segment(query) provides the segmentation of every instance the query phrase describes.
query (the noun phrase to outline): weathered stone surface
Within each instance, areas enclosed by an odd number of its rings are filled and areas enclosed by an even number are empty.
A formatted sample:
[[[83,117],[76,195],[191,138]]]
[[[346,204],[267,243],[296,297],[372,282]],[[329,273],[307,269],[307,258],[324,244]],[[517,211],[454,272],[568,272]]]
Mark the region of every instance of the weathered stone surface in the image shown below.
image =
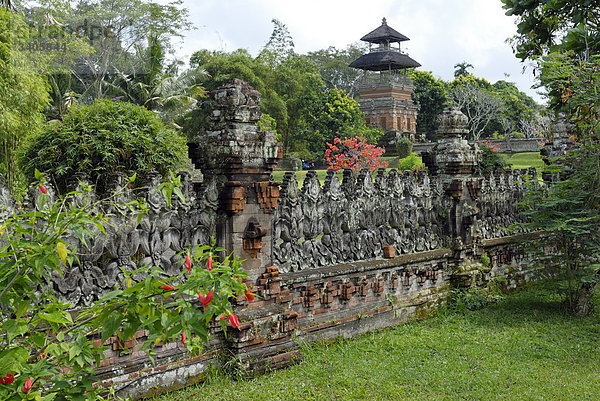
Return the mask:
[[[269,181],[270,174],[282,155],[280,145],[276,142],[274,132],[259,131],[255,124],[260,118],[260,93],[246,83],[238,79],[233,79],[225,85],[211,92],[211,98],[214,109],[210,128],[205,132],[200,132],[191,150],[192,161],[205,174],[209,176],[223,176],[222,181]]]
[[[341,184],[334,171],[329,171],[322,189],[314,170],[308,172],[301,191],[293,173],[286,173],[280,192],[280,197],[274,219],[274,237],[273,260],[283,272],[299,271],[344,262],[383,257],[383,246],[393,246],[398,253],[409,253],[441,248],[447,241],[442,232],[443,208],[439,183],[423,172],[406,171],[401,173],[393,170],[387,175],[380,170],[374,180],[367,172],[355,173],[347,169]]]
[[[133,199],[133,192],[122,176],[116,175],[112,182],[111,189],[115,202],[104,211],[106,235],[95,227],[90,227],[92,234],[86,237],[87,248],[73,235],[68,235],[67,241],[79,250],[78,261],[62,276],[57,273],[53,274],[53,285],[58,294],[66,298],[75,305],[84,306],[89,304],[105,293],[122,284],[124,278],[121,269],[131,271],[142,265],[154,265],[162,267],[167,274],[176,275],[181,271],[182,264],[175,253],[195,245],[208,243],[211,236],[216,236],[217,193],[215,183],[207,182],[199,192],[194,191],[189,175],[184,174],[182,180],[183,186],[182,191],[186,196],[185,204],[173,197],[173,207],[168,207],[162,194],[154,187],[136,192],[134,196],[144,199],[150,211],[138,222],[136,213],[121,205]],[[0,213],[11,213],[15,206],[6,188],[0,184],[1,200],[6,207],[0,209]],[[39,187],[33,187],[24,202],[24,208],[31,208],[35,204]],[[80,206],[93,201],[95,194],[78,195],[72,201]],[[70,185],[72,189],[80,189],[85,183],[85,175],[78,174]],[[149,186],[157,186],[162,178],[157,174],[151,174],[147,179]],[[47,183],[46,187],[51,203],[55,197],[52,185]],[[133,280],[141,280],[145,277],[137,276]]]
[[[518,230],[515,227],[511,228],[513,224],[523,221],[518,208],[523,196],[523,184],[527,181],[537,183],[537,171],[533,169],[527,169],[508,171],[496,171],[487,173],[482,179],[481,184],[480,196],[477,200],[477,207],[479,211],[476,229],[478,238],[486,239],[504,237]]]

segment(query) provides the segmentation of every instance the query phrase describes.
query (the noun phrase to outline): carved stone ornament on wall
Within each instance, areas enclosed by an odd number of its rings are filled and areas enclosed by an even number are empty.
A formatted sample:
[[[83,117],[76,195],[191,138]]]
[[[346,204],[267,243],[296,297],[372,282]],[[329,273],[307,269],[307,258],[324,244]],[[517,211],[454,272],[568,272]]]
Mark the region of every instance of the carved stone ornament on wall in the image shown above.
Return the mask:
[[[74,235],[67,235],[66,241],[78,249],[78,260],[62,276],[57,273],[53,274],[53,285],[57,293],[76,305],[87,305],[104,293],[123,283],[123,271],[132,271],[143,265],[162,267],[167,275],[177,275],[184,266],[177,252],[197,244],[207,244],[215,233],[218,204],[218,193],[214,182],[204,182],[198,193],[194,189],[189,174],[182,173],[182,191],[185,195],[185,204],[174,196],[171,207],[167,207],[164,197],[156,188],[162,178],[157,174],[149,174],[145,183],[151,188],[138,191],[132,190],[122,175],[114,175],[109,191],[114,195],[113,202],[104,210],[106,235],[95,227],[90,227],[92,235],[86,236],[87,247],[78,241]],[[15,208],[13,199],[5,185],[0,180],[0,213],[11,213]],[[135,198],[143,198],[149,210],[138,222],[137,214],[124,205]],[[39,188],[33,185],[23,202],[24,211],[35,207]],[[78,174],[68,188],[76,190],[87,184],[85,174]],[[81,206],[92,201],[96,194],[75,196],[73,202]],[[50,202],[54,202],[55,192],[51,184],[46,184]],[[142,280],[144,276],[138,275],[133,280]]]
[[[347,262],[382,257],[384,246],[393,246],[398,254],[418,252],[440,248],[446,241],[443,234],[442,192],[437,181],[432,179],[423,171],[418,172],[406,171],[402,173],[392,170],[386,175],[384,170],[378,171],[374,179],[368,172],[344,171],[342,182],[334,171],[329,170],[322,188],[315,171],[309,171],[300,190],[294,174],[286,172],[282,185],[274,222],[273,260],[282,272],[296,271]]]

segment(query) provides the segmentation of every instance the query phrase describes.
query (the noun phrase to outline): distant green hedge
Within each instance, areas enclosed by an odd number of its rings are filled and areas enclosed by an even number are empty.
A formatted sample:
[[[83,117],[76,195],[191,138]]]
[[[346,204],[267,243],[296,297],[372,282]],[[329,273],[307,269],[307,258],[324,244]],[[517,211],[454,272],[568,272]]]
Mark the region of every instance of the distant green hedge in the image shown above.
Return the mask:
[[[411,170],[415,170],[421,168],[423,164],[421,157],[417,153],[412,153],[406,157],[399,160],[398,170],[400,171]]]
[[[75,172],[86,172],[97,186],[99,190],[103,190],[110,175],[119,171],[130,176],[135,172],[142,175],[154,169],[163,175],[182,166],[187,153],[185,138],[163,124],[155,113],[134,104],[103,99],[90,104],[74,107],[62,122],[54,124],[50,123],[39,135],[35,136],[21,152],[20,163],[27,177],[32,177],[36,168],[53,177],[60,189],[64,190],[67,181]]]

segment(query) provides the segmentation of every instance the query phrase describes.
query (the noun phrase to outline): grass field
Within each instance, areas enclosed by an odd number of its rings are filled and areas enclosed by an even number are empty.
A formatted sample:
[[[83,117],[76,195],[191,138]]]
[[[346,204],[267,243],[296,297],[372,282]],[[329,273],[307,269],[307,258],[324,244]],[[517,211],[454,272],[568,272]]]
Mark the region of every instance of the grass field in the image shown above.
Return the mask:
[[[506,297],[497,303],[478,311],[448,311],[428,320],[403,325],[351,339],[303,347],[304,360],[295,366],[250,380],[235,381],[219,373],[210,374],[205,383],[157,398],[162,401],[227,400],[514,400],[600,400],[600,314],[584,318],[574,318],[562,312],[556,294],[545,286],[538,285]]]
[[[511,166],[514,169],[520,169],[533,167],[539,170],[544,166],[544,164],[540,156],[539,152],[524,152],[526,153],[503,154],[506,160]]]

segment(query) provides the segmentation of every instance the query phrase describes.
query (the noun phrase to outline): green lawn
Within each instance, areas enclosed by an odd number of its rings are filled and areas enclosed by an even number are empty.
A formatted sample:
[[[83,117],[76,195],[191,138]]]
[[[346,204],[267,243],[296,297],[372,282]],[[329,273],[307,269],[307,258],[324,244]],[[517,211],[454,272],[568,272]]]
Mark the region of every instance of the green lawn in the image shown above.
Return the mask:
[[[308,170],[300,170],[295,172],[296,178],[298,182],[298,186],[301,187],[307,174]],[[284,178],[285,171],[281,170],[277,170],[273,172],[273,177],[274,181],[283,181],[283,176]],[[324,182],[327,174],[327,170],[316,170],[317,175],[322,185]],[[342,173],[341,170],[338,174],[341,182],[342,177]]]
[[[219,373],[210,374],[205,383],[163,396],[160,401],[186,400],[411,400],[600,400],[600,314],[585,318],[574,318],[562,313],[556,295],[545,286],[539,285],[506,297],[497,303],[479,311],[446,312],[428,320],[401,325],[394,328],[328,344],[320,344],[303,347],[304,360],[295,366],[250,380],[234,381]]]
[[[524,152],[526,153],[503,154],[506,160],[511,166],[514,169],[520,169],[533,167],[539,170],[544,166],[544,164],[540,156],[539,152]]]

